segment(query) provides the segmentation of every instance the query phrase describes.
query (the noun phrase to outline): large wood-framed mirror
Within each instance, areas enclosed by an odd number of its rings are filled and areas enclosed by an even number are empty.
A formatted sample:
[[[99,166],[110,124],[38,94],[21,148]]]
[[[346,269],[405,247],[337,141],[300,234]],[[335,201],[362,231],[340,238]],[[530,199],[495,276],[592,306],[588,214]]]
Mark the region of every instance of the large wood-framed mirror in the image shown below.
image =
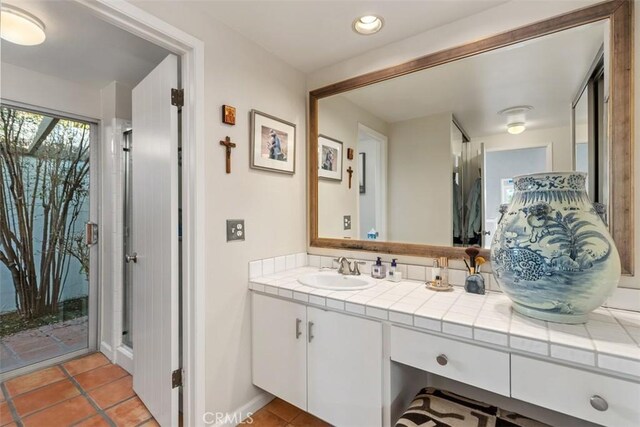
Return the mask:
[[[509,201],[512,175],[545,171],[586,170],[591,198],[608,206],[609,228],[620,252],[623,274],[633,274],[634,255],[632,101],[632,1],[611,0],[471,43],[426,55],[408,62],[345,80],[309,92],[309,226],[311,247],[365,251],[413,256],[463,258],[465,246],[476,245],[487,255],[500,204]]]

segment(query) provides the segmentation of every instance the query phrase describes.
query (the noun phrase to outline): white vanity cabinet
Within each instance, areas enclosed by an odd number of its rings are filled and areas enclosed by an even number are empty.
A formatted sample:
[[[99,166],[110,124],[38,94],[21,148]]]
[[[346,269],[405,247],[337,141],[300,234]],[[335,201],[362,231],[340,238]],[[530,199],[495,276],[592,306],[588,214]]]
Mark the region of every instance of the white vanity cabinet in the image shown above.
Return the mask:
[[[260,294],[253,293],[252,312],[252,351],[253,383],[268,392],[337,426],[374,427],[382,425],[382,326],[380,322],[311,307]]]
[[[510,396],[510,368],[509,353],[486,348],[395,326],[391,327],[391,348],[390,352],[392,360],[471,385],[506,396]]]
[[[306,306],[254,293],[252,304],[252,378],[255,385],[302,409],[307,409],[307,359]]]
[[[304,290],[296,291],[298,298],[313,298],[311,303],[295,301],[290,289],[280,297],[278,286],[257,284],[252,293],[253,384],[337,426],[360,427],[392,426],[419,389],[425,386],[441,387],[472,398],[508,408],[552,425],[577,426],[584,420],[607,426],[640,426],[640,382],[633,368],[610,371],[617,366],[611,363],[608,368],[584,365],[554,358],[553,353],[544,355],[508,346],[518,335],[508,335],[506,345],[493,345],[477,339],[478,329],[469,337],[454,336],[444,322],[440,328],[429,330],[406,320],[411,315],[383,317],[379,308],[358,310],[359,303],[333,304],[331,309],[321,305],[325,299]],[[638,360],[637,345],[628,345],[628,359],[617,358],[629,366]],[[482,313],[491,318],[505,315],[486,303]],[[539,342],[552,349],[555,342]],[[517,318],[506,317],[507,326]],[[595,361],[600,360],[600,353],[595,352]],[[545,331],[545,326],[530,326]]]
[[[527,402],[606,426],[627,427],[637,427],[640,423],[640,384],[616,378],[514,354],[511,358],[512,386],[512,397]]]
[[[372,427],[382,425],[382,326],[380,322],[373,321],[308,306],[307,317],[309,326],[308,349],[308,411],[333,425],[339,426]]]

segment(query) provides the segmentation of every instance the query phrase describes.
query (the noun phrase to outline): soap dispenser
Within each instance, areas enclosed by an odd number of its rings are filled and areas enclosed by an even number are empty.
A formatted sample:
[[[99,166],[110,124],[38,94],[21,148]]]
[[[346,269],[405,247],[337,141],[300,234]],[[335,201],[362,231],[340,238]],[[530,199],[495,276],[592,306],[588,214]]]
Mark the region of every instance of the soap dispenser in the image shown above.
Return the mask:
[[[395,282],[400,282],[402,279],[402,274],[397,268],[397,259],[392,259],[391,265],[389,273],[389,280]]]
[[[372,277],[378,279],[382,279],[386,278],[386,267],[382,263],[381,257],[377,257],[377,259],[376,263],[372,266],[371,273]]]

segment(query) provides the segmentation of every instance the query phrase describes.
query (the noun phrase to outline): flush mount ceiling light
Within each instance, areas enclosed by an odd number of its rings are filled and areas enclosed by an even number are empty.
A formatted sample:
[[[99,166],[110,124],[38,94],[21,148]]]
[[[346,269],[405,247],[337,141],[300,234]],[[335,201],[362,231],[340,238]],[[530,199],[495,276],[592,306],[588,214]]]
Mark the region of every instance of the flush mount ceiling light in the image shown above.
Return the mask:
[[[513,122],[515,123],[510,123],[507,125],[507,129],[508,133],[516,135],[522,133],[526,128],[525,123],[523,122]]]
[[[46,37],[44,24],[35,16],[23,10],[7,4],[2,4],[0,11],[0,38],[16,44],[28,46],[38,45],[44,42]]]
[[[526,130],[526,122],[525,117],[527,112],[533,109],[533,107],[526,105],[524,106],[520,106],[512,107],[499,111],[498,114],[507,118],[507,132],[514,135],[520,134]]]
[[[353,25],[353,30],[359,34],[364,35],[371,35],[379,32],[383,25],[383,21],[380,17],[373,15],[365,15],[354,20]]]

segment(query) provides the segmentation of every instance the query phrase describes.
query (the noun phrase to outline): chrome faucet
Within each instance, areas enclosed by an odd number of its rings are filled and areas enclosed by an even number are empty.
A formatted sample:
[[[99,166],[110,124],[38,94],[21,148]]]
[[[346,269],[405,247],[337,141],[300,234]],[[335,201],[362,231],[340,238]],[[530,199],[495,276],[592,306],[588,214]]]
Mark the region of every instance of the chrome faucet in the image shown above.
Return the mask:
[[[333,260],[339,265],[338,269],[338,273],[344,275],[362,275],[358,267],[366,263],[354,260],[353,264],[345,257],[343,256]]]

